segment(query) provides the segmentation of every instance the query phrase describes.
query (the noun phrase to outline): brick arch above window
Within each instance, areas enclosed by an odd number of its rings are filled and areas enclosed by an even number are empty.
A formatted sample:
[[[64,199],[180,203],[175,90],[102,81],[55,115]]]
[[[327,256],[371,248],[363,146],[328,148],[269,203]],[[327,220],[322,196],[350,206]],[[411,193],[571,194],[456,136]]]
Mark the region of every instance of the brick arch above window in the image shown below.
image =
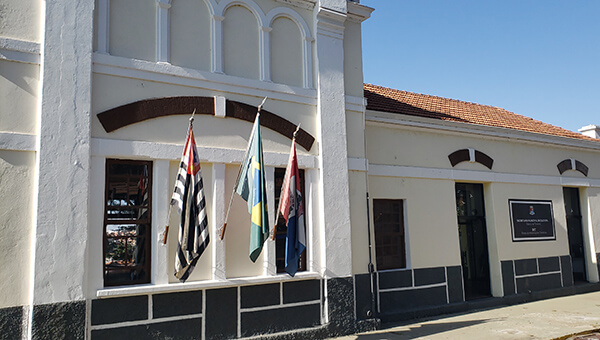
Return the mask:
[[[460,163],[465,161],[473,163],[479,163],[485,166],[489,169],[493,169],[492,168],[494,160],[486,154],[480,151],[470,148],[466,149],[461,149],[454,152],[449,155],[448,156],[450,162],[453,167]]]
[[[573,170],[578,171],[587,177],[589,169],[586,165],[579,161],[574,159],[566,159],[557,164],[558,171],[562,175],[565,171],[569,170]]]
[[[180,97],[171,97],[142,100],[124,105],[96,114],[106,132],[111,132],[123,127],[150,119],[174,115],[189,115],[196,109],[196,114],[215,115],[215,98],[211,97],[184,96]],[[296,128],[295,124],[278,115],[262,109],[261,114],[261,125],[291,139]],[[225,100],[225,117],[238,119],[253,123],[258,107],[235,101]],[[315,138],[305,130],[300,129],[296,138],[296,142],[309,152],[314,142]]]

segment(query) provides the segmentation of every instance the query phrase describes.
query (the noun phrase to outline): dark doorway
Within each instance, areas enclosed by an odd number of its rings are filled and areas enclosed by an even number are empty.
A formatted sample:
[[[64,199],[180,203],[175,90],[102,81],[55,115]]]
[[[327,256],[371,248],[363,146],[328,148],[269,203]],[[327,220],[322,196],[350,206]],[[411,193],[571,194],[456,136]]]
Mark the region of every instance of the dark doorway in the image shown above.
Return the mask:
[[[486,227],[482,184],[456,183],[456,202],[462,267],[465,296],[465,300],[470,300],[487,297],[491,296],[488,245]]]
[[[574,188],[564,187],[563,190],[565,205],[567,225],[569,243],[570,255],[572,260],[573,276],[575,282],[586,282],[585,250],[584,245],[582,220],[579,196],[579,188]]]

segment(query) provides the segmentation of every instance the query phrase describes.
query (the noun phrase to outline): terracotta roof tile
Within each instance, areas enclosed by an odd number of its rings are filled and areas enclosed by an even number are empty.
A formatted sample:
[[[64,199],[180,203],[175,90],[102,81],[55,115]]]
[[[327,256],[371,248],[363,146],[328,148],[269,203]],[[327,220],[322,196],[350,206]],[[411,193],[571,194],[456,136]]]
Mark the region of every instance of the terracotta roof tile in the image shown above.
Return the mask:
[[[364,84],[364,95],[367,100],[367,109],[372,110],[410,115],[435,119],[460,122],[519,130],[542,134],[600,142],[599,140],[521,115],[496,107],[440,97],[397,90],[370,84]]]

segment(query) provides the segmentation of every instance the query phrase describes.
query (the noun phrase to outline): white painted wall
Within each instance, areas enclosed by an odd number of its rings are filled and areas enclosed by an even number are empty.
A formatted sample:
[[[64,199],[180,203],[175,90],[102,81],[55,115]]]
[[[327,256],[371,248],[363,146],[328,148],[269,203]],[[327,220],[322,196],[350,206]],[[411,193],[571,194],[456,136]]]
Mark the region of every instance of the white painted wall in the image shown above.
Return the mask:
[[[0,60],[0,131],[7,132],[15,132],[29,134],[36,134],[36,115],[37,99],[39,83],[39,65],[29,64]]]
[[[0,33],[0,37],[4,37],[28,41],[40,42],[40,26],[42,11],[42,0],[3,0],[0,9]]]
[[[211,17],[208,9],[204,1],[180,0],[174,0],[170,9],[170,62],[174,65],[196,69],[210,71],[211,63]]]
[[[226,278],[232,278],[258,276],[264,275],[264,249],[254,264],[249,258],[250,223],[250,215],[248,212],[247,203],[236,194],[231,209],[224,240],[226,249]],[[236,181],[239,167],[237,166],[226,166],[225,189],[225,202],[228,203]],[[269,212],[275,208],[268,206]],[[271,228],[273,223],[271,218],[270,222]],[[267,239],[267,243],[273,242]]]
[[[299,28],[292,20],[285,17],[280,17],[273,22],[270,40],[271,44],[271,80],[275,82],[299,87],[303,86],[302,38]]]
[[[367,212],[366,189],[366,173],[363,171],[349,171],[350,209],[350,215],[352,226],[352,232],[351,236],[352,244],[352,273],[357,274],[368,273],[369,256],[367,218],[368,212]],[[372,236],[373,251],[374,256],[374,238]],[[371,237],[373,234],[373,229],[371,224]],[[372,260],[375,264],[375,259],[373,256]]]
[[[225,74],[253,79],[260,79],[260,64],[259,55],[260,51],[259,36],[259,29],[257,19],[251,11],[242,6],[232,6],[226,10],[223,22],[223,62]]]
[[[502,296],[500,261],[507,260],[568,255],[569,251],[563,197],[563,186],[580,187],[587,256],[588,278],[594,283],[598,278],[596,256],[600,221],[595,210],[600,192],[599,151],[591,147],[572,147],[547,143],[504,138],[499,131],[497,136],[484,136],[437,129],[402,126],[391,124],[386,125],[369,121],[367,125],[370,194],[373,199],[380,198],[406,199],[406,215],[410,252],[411,266],[415,268],[446,265],[460,265],[460,257],[455,206],[454,188],[455,182],[468,182],[483,183],[493,295]],[[552,200],[557,240],[538,242],[512,242],[508,199]],[[486,153],[494,159],[493,171],[480,164],[464,162],[452,167],[447,157],[450,153],[463,148],[473,148]],[[561,160],[573,158],[585,163],[590,169],[588,178],[576,171],[568,171],[561,175],[556,166]],[[352,168],[359,169],[360,158],[356,158]],[[359,246],[353,244],[355,255]],[[386,113],[376,113],[382,117]],[[359,260],[354,259],[355,267]]]
[[[565,159],[573,158],[582,162],[590,168],[589,178],[600,178],[600,167],[592,165],[598,164],[597,151],[582,148],[557,146],[550,147],[544,142],[535,143],[524,141],[515,142],[506,138],[499,138],[470,134],[459,134],[440,130],[424,129],[412,127],[390,125],[386,127],[368,122],[367,127],[367,135],[369,147],[369,159],[372,164],[385,164],[418,166],[434,168],[452,168],[447,156],[458,149],[472,148],[483,152],[494,159],[493,171],[501,173],[513,173],[552,176],[560,176],[556,165]],[[484,170],[488,168],[480,164],[470,164],[466,162],[458,164],[454,169],[475,169]],[[581,173],[574,171],[567,171],[562,175],[567,177],[584,178]]]
[[[407,255],[410,259],[409,268],[421,268],[460,265],[460,255],[455,201],[454,194],[454,181],[429,180],[406,178],[395,178],[375,176],[369,176],[369,187],[371,199],[405,199],[406,212],[405,221],[406,221]]]
[[[113,55],[151,61],[155,60],[156,32],[156,5],[155,1],[141,0],[110,0],[109,33],[109,52]]]
[[[12,306],[25,305],[29,302],[31,246],[34,181],[35,152],[24,152],[0,150],[0,206],[0,277],[3,277],[0,281],[0,308]]]

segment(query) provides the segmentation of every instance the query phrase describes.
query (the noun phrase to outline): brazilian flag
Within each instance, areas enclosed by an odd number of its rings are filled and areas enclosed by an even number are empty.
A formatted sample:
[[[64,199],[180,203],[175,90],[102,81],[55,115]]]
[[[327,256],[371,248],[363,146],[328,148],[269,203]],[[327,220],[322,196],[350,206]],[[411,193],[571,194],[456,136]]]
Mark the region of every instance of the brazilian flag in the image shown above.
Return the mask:
[[[251,215],[251,230],[249,256],[254,263],[262,251],[263,244],[268,237],[270,232],[268,218],[266,187],[264,168],[262,142],[260,132],[259,114],[257,114],[249,142],[244,161],[241,166],[240,172],[235,186],[235,190],[248,204],[248,210]]]

